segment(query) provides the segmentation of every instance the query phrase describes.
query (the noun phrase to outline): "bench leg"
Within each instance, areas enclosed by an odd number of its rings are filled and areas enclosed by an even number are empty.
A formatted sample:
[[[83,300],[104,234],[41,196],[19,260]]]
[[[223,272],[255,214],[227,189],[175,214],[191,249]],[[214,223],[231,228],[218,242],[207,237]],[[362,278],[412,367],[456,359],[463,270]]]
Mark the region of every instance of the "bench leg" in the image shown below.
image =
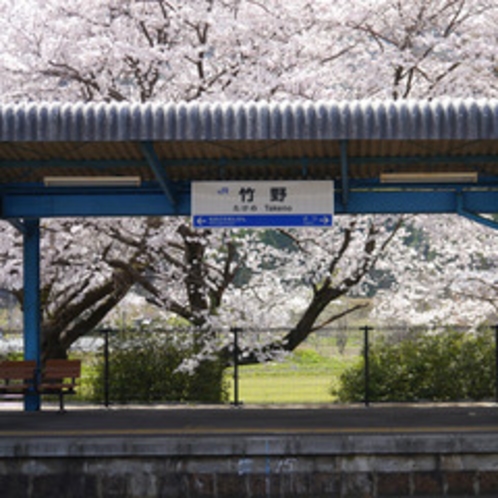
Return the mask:
[[[65,412],[64,405],[64,394],[61,389],[61,391],[59,393],[59,413],[63,413]]]

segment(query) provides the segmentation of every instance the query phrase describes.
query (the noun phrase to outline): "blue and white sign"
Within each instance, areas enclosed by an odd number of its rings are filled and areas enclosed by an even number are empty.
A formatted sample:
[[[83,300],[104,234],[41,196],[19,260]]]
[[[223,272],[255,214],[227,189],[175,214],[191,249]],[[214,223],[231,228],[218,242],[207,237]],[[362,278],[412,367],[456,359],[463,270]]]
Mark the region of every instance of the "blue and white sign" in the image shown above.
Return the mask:
[[[233,182],[192,182],[192,204],[191,209],[194,228],[234,228],[247,227],[274,228],[297,227],[331,227],[333,222],[333,210],[334,202],[333,181],[237,181]]]

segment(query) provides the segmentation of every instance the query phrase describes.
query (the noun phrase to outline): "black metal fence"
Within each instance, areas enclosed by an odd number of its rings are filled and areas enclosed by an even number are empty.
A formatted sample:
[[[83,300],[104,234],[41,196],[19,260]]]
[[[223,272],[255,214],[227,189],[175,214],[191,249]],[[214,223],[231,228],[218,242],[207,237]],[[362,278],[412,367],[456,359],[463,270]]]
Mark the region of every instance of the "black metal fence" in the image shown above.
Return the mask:
[[[447,328],[437,331],[405,326],[377,327],[366,325],[351,327],[330,327],[315,332],[292,353],[274,350],[270,356],[265,349],[268,344],[274,344],[286,336],[288,330],[280,329],[269,330],[233,328],[229,330],[210,332],[210,348],[206,347],[201,332],[189,329],[158,329],[144,328],[123,331],[108,329],[99,330],[75,344],[70,353],[80,355],[91,373],[81,380],[86,384],[82,390],[87,400],[96,400],[106,405],[121,403],[230,403],[236,406],[244,404],[294,404],[361,403],[409,401],[464,401],[481,400],[498,401],[498,326],[492,326],[475,331],[464,329]],[[0,337],[0,357],[22,349],[22,335],[10,332]],[[222,349],[227,353],[221,361],[216,359],[216,352]],[[248,364],[248,357],[259,358],[260,363]],[[437,361],[436,374],[426,366]],[[419,365],[414,361],[424,354],[428,355]],[[418,392],[410,382],[421,388]]]
[[[220,380],[224,383],[226,397],[212,402],[229,402],[236,406],[244,404],[317,404],[341,402],[361,402],[368,406],[371,402],[386,401],[445,401],[498,400],[498,325],[476,331],[452,328],[436,331],[404,326],[400,327],[376,328],[367,325],[360,327],[330,327],[314,333],[295,352],[274,355],[257,364],[247,364],[247,357],[257,343],[262,344],[259,349],[263,354],[265,341],[283,338],[287,330],[233,329],[221,332],[223,345],[230,349],[229,364]],[[416,363],[402,367],[403,360],[393,356],[392,350],[406,350],[410,340],[413,353],[419,347],[423,352],[431,347],[431,357],[421,358],[421,364],[429,365],[431,361],[439,362],[432,371],[426,368],[425,377],[417,383],[425,385],[421,395],[415,391],[402,393],[398,390],[379,387],[380,377],[388,372],[389,382],[403,384],[407,377],[425,374]],[[113,381],[113,342],[121,340],[118,332],[106,330],[102,356],[104,360],[104,403],[108,405],[115,401],[110,394]],[[427,340],[427,336],[440,345],[440,357],[436,357],[435,347]],[[153,334],[176,334],[178,331],[164,330]],[[344,385],[349,380],[349,399]],[[465,380],[457,380],[458,375],[465,376]],[[434,380],[434,369],[439,378]],[[406,386],[406,392],[415,388]],[[394,366],[387,361],[396,361]],[[192,403],[198,400],[188,399]]]
[[[316,333],[293,353],[286,353],[282,350],[274,349],[270,355],[264,348],[270,343],[275,344],[284,337],[288,331],[283,329],[233,329],[214,332],[214,341],[226,353],[221,361],[224,362],[222,379],[224,396],[220,399],[205,399],[181,398],[175,401],[204,402],[226,402],[237,406],[243,404],[330,403],[334,401],[334,396],[330,391],[334,380],[345,366],[361,359],[361,331],[344,328],[327,328]],[[196,331],[175,329],[124,331],[105,329],[100,332],[102,339],[102,349],[101,353],[103,377],[102,399],[105,405],[124,401],[115,397],[116,377],[121,375],[115,371],[120,369],[121,365],[116,366],[116,357],[121,354],[127,341],[134,349],[136,340],[130,340],[131,336],[146,338],[154,337],[167,338],[180,334],[182,346],[187,351],[191,351]],[[207,353],[201,346],[197,352],[198,357],[211,359],[216,358],[216,349]],[[260,363],[247,364],[249,355],[260,359]],[[172,372],[183,371],[183,365],[177,364]],[[192,358],[184,357],[183,362],[189,363]],[[185,391],[183,383],[181,389],[175,384],[175,389]],[[167,395],[163,401],[174,402]],[[194,367],[199,360],[193,360]],[[130,398],[129,402],[136,401]]]

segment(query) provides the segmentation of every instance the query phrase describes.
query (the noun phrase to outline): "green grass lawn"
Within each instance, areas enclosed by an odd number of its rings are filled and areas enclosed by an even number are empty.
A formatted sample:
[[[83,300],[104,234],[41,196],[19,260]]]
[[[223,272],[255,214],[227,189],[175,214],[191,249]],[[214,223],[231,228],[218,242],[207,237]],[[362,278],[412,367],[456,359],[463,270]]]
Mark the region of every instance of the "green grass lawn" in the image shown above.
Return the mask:
[[[337,387],[339,383],[339,378],[344,369],[353,364],[358,358],[357,353],[341,355],[337,353],[331,357],[322,356],[310,349],[303,349],[291,355],[284,362],[271,362],[260,365],[239,367],[239,401],[247,404],[272,403],[278,404],[289,403],[327,403],[334,402],[335,398],[330,392],[332,386]],[[234,392],[233,369],[227,369],[226,375],[230,388],[230,401],[234,400]]]

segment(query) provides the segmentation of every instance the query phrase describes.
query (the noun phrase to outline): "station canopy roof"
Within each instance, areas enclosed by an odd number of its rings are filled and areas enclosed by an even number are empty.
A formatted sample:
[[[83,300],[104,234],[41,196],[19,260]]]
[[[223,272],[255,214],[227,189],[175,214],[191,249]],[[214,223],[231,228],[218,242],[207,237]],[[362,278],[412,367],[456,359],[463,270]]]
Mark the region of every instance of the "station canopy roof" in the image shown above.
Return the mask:
[[[365,101],[338,103],[332,102],[293,104],[240,103],[236,104],[68,104],[0,105],[0,154],[2,183],[38,181],[49,175],[99,175],[103,174],[122,175],[137,174],[144,180],[154,180],[154,176],[143,156],[139,142],[154,142],[155,150],[172,180],[261,179],[299,179],[303,177],[318,179],[340,179],[340,140],[347,140],[351,178],[377,178],[382,172],[407,171],[422,172],[464,170],[486,175],[498,175],[498,101],[452,101],[432,102],[418,101],[379,102]]]
[[[50,177],[134,177],[139,179],[141,188],[168,190],[177,194],[189,193],[191,181],[233,180],[334,180],[345,204],[348,199],[348,192],[363,188],[381,188],[384,183],[455,183],[491,189],[498,188],[498,100],[453,100],[427,101],[361,101],[297,103],[180,103],[120,104],[92,103],[85,104],[33,103],[0,105],[0,195],[8,196],[20,191],[48,195],[46,179]]]

